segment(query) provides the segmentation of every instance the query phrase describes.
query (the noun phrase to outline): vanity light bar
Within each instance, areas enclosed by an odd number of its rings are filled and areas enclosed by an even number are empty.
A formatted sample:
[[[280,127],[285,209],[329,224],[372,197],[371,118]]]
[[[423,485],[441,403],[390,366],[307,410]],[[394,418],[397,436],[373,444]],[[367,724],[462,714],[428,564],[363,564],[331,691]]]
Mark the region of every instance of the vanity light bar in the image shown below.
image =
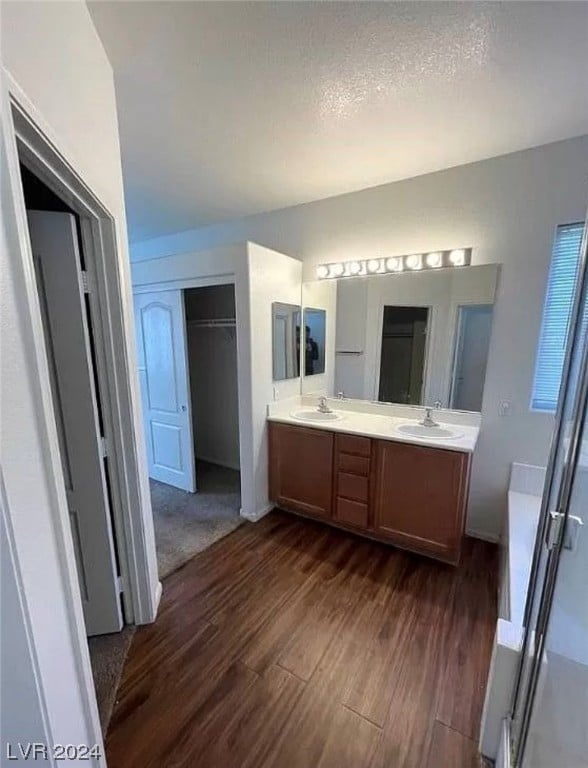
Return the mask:
[[[441,268],[470,266],[471,262],[472,248],[456,249],[398,256],[373,258],[366,260],[362,260],[322,264],[317,267],[317,279],[332,279],[350,277],[366,276],[418,271]]]

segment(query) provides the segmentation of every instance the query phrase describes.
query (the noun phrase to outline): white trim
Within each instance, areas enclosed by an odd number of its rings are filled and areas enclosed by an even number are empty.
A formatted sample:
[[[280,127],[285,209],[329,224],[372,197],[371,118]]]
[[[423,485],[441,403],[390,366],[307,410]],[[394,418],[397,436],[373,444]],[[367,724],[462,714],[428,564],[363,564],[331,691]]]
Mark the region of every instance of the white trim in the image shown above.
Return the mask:
[[[162,582],[158,580],[155,594],[155,598],[156,610],[157,611],[159,607],[162,595],[162,589],[163,591]]]
[[[240,515],[242,518],[251,522],[256,522],[271,512],[275,508],[275,504],[270,504],[265,507],[257,511],[253,514],[245,514],[241,508]]]
[[[171,279],[168,281],[145,282],[137,285],[133,284],[133,293],[148,293],[160,291],[206,287],[235,284],[235,276],[234,272],[226,272],[212,276],[198,277],[194,277],[179,279]]]
[[[234,271],[203,277],[192,277],[166,281],[159,281],[148,283],[133,284],[132,289],[134,294],[161,292],[178,289],[185,290],[193,288],[202,288],[223,285],[233,285],[235,290],[235,314],[234,325],[239,333],[237,301],[236,279]],[[196,456],[196,450],[194,446],[194,460],[202,460],[241,472],[241,466],[230,466],[225,462],[220,462],[214,459],[200,455]],[[239,398],[238,405],[239,415],[238,419],[240,437],[243,433],[245,418],[241,398]],[[239,350],[237,350],[237,360],[238,394],[241,389],[241,374],[242,361],[239,357]],[[242,498],[242,480],[239,487]],[[137,366],[137,371],[146,369]],[[186,323],[188,327],[193,321]],[[183,298],[185,306],[185,295]],[[189,387],[191,391],[191,381]],[[198,479],[196,474],[196,484]]]
[[[71,531],[60,462],[57,433],[53,412],[48,364],[43,341],[43,332],[19,166],[19,152],[17,146],[17,116],[29,123],[49,152],[57,154],[51,139],[33,124],[27,113],[38,115],[28,100],[3,69],[2,94],[2,118],[7,150],[8,174],[13,201],[19,253],[12,255],[15,271],[20,282],[19,297],[21,301],[20,326],[26,345],[27,365],[31,373],[29,384],[33,392],[36,410],[35,417],[42,436],[41,449],[45,466],[44,478],[50,503],[50,511],[62,578],[68,622],[67,630],[70,636],[85,726],[91,741],[103,749],[103,741],[88,651]],[[54,736],[51,725],[51,705],[46,703],[49,730],[48,745],[58,740]],[[39,684],[44,702],[47,695],[55,695],[45,688],[44,673],[40,667]],[[14,550],[17,569],[22,571],[17,540]],[[67,165],[61,157],[59,161]]]
[[[476,529],[467,529],[465,534],[469,537],[474,538],[492,543],[500,543],[500,536],[494,532],[490,532]]]
[[[133,411],[129,387],[129,366],[124,343],[119,343],[124,334],[123,296],[118,271],[116,237],[113,217],[82,181],[27,114],[17,100],[13,98],[14,123],[20,159],[82,217],[82,236],[90,282],[97,287],[91,295],[91,306],[95,321],[93,325],[103,410],[105,435],[112,449],[109,466],[112,496],[113,519],[122,578],[129,588],[123,595],[126,622],[139,624],[152,622],[155,617],[155,602],[146,568],[147,554],[133,423]],[[28,234],[27,230],[27,254],[32,266],[32,258],[28,250]],[[38,300],[35,295],[29,299],[36,304]],[[44,349],[37,352],[44,357]]]
[[[195,454],[196,461],[202,461],[239,472],[240,472],[240,465],[235,464],[231,462],[225,460],[221,460],[207,456]]]
[[[33,684],[38,698],[39,708],[44,736],[46,745],[51,743],[51,732],[50,723],[40,670],[38,657],[36,652],[27,602],[14,541],[14,533],[11,520],[8,511],[8,506],[1,466],[0,469],[0,509],[1,519],[0,523],[2,536],[5,537],[10,562],[9,567],[13,569],[17,593],[17,599],[22,613],[27,650],[30,657],[33,669]],[[54,756],[50,753],[49,760],[50,766],[55,766]],[[2,743],[2,749],[6,748]]]

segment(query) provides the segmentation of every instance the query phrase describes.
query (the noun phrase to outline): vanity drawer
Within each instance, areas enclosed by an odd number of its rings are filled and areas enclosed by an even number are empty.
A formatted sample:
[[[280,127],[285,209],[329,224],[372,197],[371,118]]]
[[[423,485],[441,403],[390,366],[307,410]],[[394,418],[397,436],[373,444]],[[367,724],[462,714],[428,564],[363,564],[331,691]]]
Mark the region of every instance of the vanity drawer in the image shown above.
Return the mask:
[[[369,458],[371,454],[371,439],[365,437],[349,435],[337,434],[336,439],[336,447],[338,452],[357,455]]]
[[[338,472],[337,479],[337,496],[341,496],[349,499],[367,503],[369,495],[369,488],[368,477],[340,472]]]
[[[335,518],[342,523],[362,528],[368,528],[369,521],[368,508],[367,504],[342,498],[337,498],[335,510]]]
[[[338,457],[338,469],[343,472],[353,474],[367,476],[369,475],[370,467],[370,459],[366,457],[339,452]]]

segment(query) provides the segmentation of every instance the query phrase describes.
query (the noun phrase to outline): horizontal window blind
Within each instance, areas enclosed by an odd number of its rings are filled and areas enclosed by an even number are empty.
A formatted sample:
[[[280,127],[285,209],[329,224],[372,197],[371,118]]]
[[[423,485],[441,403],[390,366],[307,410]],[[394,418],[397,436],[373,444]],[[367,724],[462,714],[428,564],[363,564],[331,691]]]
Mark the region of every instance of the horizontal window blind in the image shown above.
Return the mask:
[[[555,240],[544,307],[533,388],[531,406],[534,410],[552,412],[556,410],[564,362],[568,326],[574,293],[584,223],[577,223],[558,227]]]

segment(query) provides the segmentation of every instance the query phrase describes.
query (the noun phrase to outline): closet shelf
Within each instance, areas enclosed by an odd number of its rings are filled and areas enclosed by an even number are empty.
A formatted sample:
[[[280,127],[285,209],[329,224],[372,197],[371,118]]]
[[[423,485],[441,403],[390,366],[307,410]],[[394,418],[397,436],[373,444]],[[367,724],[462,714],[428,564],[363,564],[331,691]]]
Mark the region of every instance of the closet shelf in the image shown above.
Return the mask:
[[[199,327],[220,328],[236,327],[236,318],[217,318],[219,319],[195,320],[188,321],[187,325]]]

